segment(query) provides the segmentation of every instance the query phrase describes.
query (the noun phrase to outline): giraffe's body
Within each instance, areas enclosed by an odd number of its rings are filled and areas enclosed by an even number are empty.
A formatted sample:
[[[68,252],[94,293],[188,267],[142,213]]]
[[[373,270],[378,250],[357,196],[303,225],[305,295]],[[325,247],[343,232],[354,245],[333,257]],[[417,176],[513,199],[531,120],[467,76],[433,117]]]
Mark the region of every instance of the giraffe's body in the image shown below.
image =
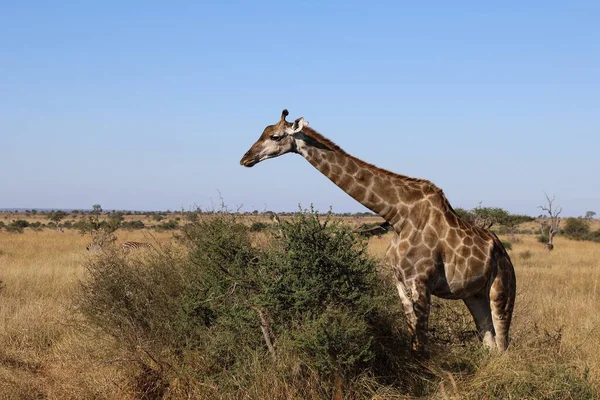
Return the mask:
[[[429,181],[396,174],[376,167],[346,153],[335,144],[307,126],[302,117],[293,123],[285,122],[286,110],[279,123],[267,127],[259,139],[241,160],[241,164],[249,167],[263,160],[291,152],[298,153],[349,195],[384,218],[393,228],[396,233],[385,255],[394,270],[398,290],[407,318],[414,351],[422,351],[425,346],[431,294],[448,299],[463,299],[473,316],[479,332],[486,345],[505,351],[508,344],[508,334],[514,305],[516,282],[512,264],[502,244],[494,234],[461,220],[452,208],[442,191]]]

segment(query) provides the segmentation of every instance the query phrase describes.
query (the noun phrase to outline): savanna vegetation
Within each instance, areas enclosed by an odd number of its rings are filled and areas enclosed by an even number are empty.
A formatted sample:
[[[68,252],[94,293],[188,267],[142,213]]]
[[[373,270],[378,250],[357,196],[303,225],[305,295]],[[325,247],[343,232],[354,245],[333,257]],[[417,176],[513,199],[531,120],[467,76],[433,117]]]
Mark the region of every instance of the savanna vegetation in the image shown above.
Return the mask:
[[[528,217],[516,222],[498,212],[494,227],[509,246],[519,285],[510,350],[503,355],[489,354],[476,339],[471,318],[462,302],[436,300],[432,309],[430,359],[415,359],[410,353],[404,318],[387,266],[381,261],[392,233],[363,239],[355,233],[353,217],[319,216],[309,210],[284,217],[280,224],[272,224],[267,216],[232,213],[163,213],[135,214],[103,212],[99,206],[91,212],[68,213],[52,220],[48,213],[10,214],[0,232],[0,399],[55,398],[68,399],[299,398],[401,399],[418,398],[451,399],[600,399],[600,342],[596,339],[600,318],[594,311],[600,303],[600,245],[587,239],[598,230],[598,220],[584,217],[563,223],[550,253],[537,240],[540,222]],[[124,254],[117,245],[128,240],[151,242],[155,248]],[[94,234],[109,238],[100,253],[88,254],[84,248]],[[375,217],[360,216],[358,225],[379,223]]]

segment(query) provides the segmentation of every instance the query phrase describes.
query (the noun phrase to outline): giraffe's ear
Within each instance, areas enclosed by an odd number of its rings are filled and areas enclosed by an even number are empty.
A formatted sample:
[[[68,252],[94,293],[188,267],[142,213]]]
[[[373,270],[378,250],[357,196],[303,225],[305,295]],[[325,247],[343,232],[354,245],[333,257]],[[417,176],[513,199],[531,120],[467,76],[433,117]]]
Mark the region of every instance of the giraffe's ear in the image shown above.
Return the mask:
[[[301,131],[304,127],[308,126],[308,122],[304,120],[305,119],[301,117],[297,119],[296,119],[292,125],[291,130],[293,131],[290,133],[297,133]]]

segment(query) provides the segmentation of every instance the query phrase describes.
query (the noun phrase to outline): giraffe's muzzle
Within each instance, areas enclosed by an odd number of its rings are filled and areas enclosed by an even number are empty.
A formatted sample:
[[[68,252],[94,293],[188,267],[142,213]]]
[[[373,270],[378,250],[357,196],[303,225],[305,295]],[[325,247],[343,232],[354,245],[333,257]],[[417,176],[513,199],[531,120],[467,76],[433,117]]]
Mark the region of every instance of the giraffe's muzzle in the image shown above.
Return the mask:
[[[240,164],[243,166],[247,167],[251,167],[258,163],[258,159],[250,154],[250,152],[249,152],[245,154],[240,161]]]

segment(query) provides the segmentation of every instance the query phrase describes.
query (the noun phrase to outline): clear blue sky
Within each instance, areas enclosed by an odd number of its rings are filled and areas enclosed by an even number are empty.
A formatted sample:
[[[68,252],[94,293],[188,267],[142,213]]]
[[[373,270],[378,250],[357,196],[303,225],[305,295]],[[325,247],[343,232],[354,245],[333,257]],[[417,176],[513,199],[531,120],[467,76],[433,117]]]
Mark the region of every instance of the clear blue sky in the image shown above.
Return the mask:
[[[580,215],[591,209],[600,213],[600,5],[598,1],[560,2],[421,2],[236,2],[230,1],[198,2],[109,1],[99,2],[22,2],[0,4],[0,207],[89,208],[97,202],[107,209],[176,209],[219,204],[219,190],[228,206],[244,205],[244,210],[291,210],[314,203],[320,210],[357,211],[365,210],[296,154],[269,160],[250,169],[239,166],[239,159],[267,125],[277,121],[283,108],[289,108],[292,118],[303,116],[316,129],[355,156],[395,172],[429,179],[443,189],[454,207],[499,206],[515,212],[537,215],[545,192],[555,194],[566,215]]]

